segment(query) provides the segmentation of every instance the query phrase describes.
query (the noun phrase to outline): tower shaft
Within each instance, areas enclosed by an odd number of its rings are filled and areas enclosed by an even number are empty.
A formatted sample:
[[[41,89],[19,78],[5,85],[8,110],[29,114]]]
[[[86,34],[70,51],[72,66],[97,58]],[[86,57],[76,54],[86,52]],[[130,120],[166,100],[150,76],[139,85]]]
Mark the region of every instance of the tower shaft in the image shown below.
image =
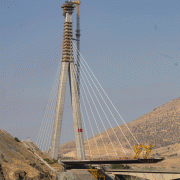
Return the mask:
[[[51,149],[51,156],[54,160],[58,158],[58,152],[61,133],[64,106],[65,94],[66,91],[67,77],[69,73],[69,78],[71,94],[71,99],[73,116],[74,128],[77,153],[78,160],[79,159],[85,159],[84,141],[83,139],[82,124],[81,120],[80,105],[78,91],[78,87],[75,70],[75,66],[73,56],[72,44],[71,41],[73,37],[72,22],[72,15],[74,7],[74,4],[70,1],[70,2],[66,1],[64,5],[62,6],[63,10],[63,14],[65,18],[64,20],[63,35],[62,59],[61,71],[59,85],[55,114],[53,132],[52,136]]]

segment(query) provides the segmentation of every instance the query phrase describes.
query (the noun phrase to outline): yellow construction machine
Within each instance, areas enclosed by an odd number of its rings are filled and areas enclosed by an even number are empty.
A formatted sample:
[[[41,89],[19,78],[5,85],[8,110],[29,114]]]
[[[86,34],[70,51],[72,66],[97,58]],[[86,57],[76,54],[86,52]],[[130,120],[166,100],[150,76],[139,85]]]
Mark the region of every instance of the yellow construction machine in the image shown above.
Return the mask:
[[[136,159],[141,158],[146,159],[151,157],[151,154],[150,156],[153,146],[153,145],[146,146],[142,145],[137,145],[139,146],[135,146],[133,147],[134,151],[134,154],[133,159]]]

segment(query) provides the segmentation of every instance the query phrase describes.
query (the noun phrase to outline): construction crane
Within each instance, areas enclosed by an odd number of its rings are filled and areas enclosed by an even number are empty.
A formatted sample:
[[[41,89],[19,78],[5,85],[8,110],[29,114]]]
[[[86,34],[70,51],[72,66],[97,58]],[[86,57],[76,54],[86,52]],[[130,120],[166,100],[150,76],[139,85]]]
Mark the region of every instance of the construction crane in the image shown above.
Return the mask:
[[[143,145],[138,145],[140,146],[133,146],[134,152],[135,153],[133,157],[133,159],[138,159],[140,155],[141,154],[143,149]]]
[[[77,71],[77,78],[78,94],[80,99],[80,15],[79,6],[81,2],[78,0],[79,1],[75,0],[77,1],[70,1],[76,5],[76,33],[77,49],[77,65],[76,63]]]
[[[144,160],[145,159],[146,159],[150,156],[152,155],[150,155],[153,147],[153,145],[148,145],[150,146],[143,146],[143,155],[142,155]]]
[[[133,148],[134,150],[134,154],[135,152],[133,159],[136,159],[141,158],[146,159],[151,156],[151,154],[150,156],[153,146],[153,145],[146,146],[142,145],[137,145],[139,146],[134,146]]]

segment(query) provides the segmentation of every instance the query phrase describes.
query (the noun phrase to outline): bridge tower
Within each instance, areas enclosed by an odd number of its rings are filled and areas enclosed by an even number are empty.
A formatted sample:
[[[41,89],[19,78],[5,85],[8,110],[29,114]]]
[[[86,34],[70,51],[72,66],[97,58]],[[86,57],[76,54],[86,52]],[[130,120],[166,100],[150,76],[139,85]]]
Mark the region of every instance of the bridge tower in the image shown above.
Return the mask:
[[[65,1],[65,4],[62,5],[64,19],[63,34],[62,58],[61,71],[60,76],[58,93],[56,107],[54,122],[53,132],[52,137],[51,148],[50,152],[53,159],[57,159],[58,157],[58,152],[61,133],[61,128],[62,124],[63,114],[65,95],[66,90],[67,78],[69,76],[70,87],[71,97],[72,108],[73,118],[75,137],[76,144],[77,154],[78,159],[81,160],[85,159],[85,155],[84,144],[82,128],[81,118],[80,107],[79,97],[78,93],[79,89],[77,80],[77,76],[75,72],[75,67],[73,55],[72,44],[71,42],[73,37],[72,18],[72,14],[74,9],[77,2],[78,1],[74,2],[70,1]]]

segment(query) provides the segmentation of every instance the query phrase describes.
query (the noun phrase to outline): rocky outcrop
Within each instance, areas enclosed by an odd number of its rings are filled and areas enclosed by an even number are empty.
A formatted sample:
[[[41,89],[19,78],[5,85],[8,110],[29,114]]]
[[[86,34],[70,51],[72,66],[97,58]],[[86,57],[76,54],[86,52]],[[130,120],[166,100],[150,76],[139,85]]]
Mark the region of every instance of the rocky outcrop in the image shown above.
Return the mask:
[[[0,180],[5,180],[3,173],[3,171],[0,163]]]
[[[56,179],[56,174],[49,169],[35,154],[31,149],[26,147],[23,142],[12,136],[5,131],[4,130],[0,130],[0,180],[41,180],[39,179],[47,180]],[[27,144],[33,146],[33,148],[39,156],[43,159],[47,159],[52,162],[52,159],[46,155],[41,152],[36,145],[35,145],[31,142],[27,142]],[[55,170],[61,169],[61,165],[57,164],[58,163],[53,162],[53,167],[54,165],[57,169]]]

